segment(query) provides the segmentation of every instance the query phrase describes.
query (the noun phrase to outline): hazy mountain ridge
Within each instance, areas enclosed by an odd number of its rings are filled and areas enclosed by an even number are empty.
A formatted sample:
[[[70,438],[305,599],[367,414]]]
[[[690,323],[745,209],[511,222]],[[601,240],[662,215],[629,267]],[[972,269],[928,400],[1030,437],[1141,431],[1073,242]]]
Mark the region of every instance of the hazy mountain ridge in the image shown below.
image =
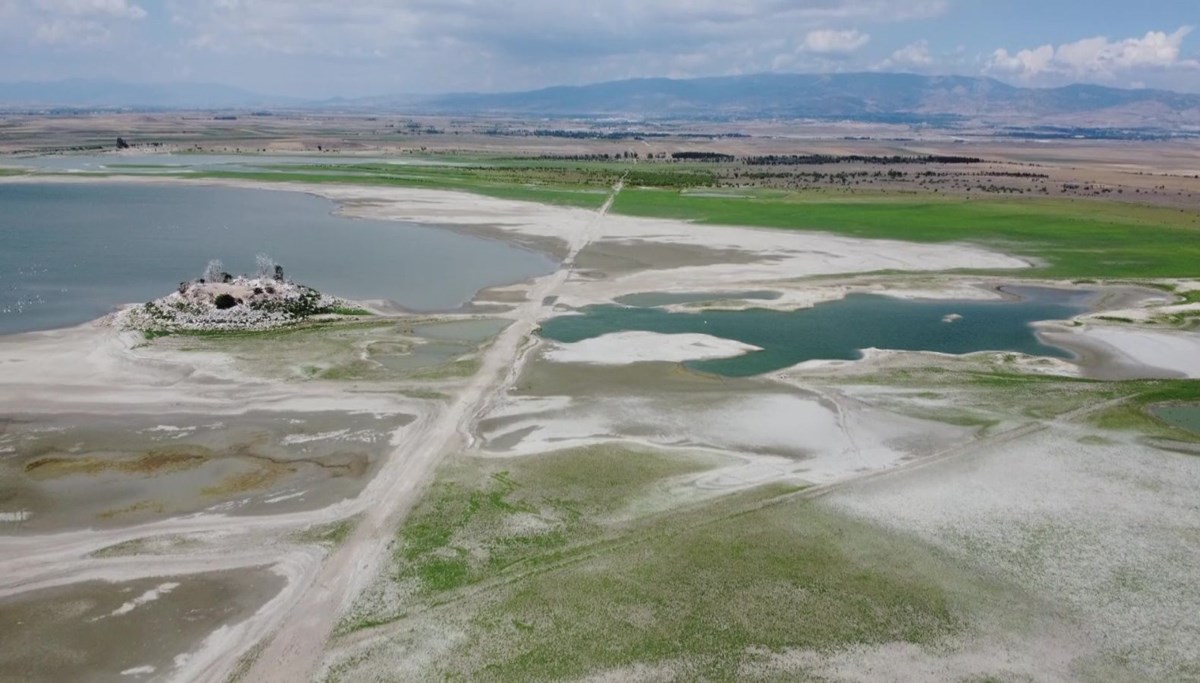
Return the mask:
[[[525,116],[631,116],[657,118],[805,118],[918,121],[935,121],[949,117],[1044,124],[1200,128],[1200,95],[1158,90],[1130,90],[1083,84],[1044,89],[1016,87],[991,78],[883,73],[847,74],[767,74],[689,79],[648,78],[614,81],[580,86],[556,86],[532,91],[482,94],[470,93],[429,96],[404,95],[308,100],[266,96],[229,86],[189,83],[146,85],[109,81],[70,80],[40,83],[0,83],[0,106],[28,106],[182,108],[238,108],[268,106],[321,109],[389,109],[410,114],[495,114]]]
[[[638,79],[581,86],[562,86],[520,93],[447,95],[426,104],[448,111],[574,115],[631,114],[647,116],[737,116],[741,115],[852,118],[905,114],[922,116],[949,115],[968,117],[1010,116],[1033,117],[1056,117],[1152,106],[1160,113],[1200,113],[1200,96],[1159,90],[1129,90],[1081,84],[1048,89],[1020,88],[993,79],[958,76],[925,76],[909,74],[860,73],[831,75],[767,74],[682,80],[662,79]]]

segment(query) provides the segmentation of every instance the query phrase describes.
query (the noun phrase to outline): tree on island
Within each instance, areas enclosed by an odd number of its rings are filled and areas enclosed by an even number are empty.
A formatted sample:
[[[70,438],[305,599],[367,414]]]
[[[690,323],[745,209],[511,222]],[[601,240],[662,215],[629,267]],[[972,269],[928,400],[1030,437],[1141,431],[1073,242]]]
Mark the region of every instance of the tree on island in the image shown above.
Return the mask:
[[[117,149],[126,149],[130,148],[130,144],[122,137],[118,137],[116,143]]]

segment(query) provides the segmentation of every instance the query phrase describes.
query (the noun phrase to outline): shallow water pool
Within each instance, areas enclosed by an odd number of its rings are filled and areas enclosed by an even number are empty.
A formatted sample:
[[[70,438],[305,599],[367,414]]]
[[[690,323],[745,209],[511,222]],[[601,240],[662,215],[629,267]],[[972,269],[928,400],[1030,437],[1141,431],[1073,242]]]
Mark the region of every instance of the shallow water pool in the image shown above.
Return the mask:
[[[604,305],[584,308],[581,315],[560,316],[545,322],[540,333],[548,339],[568,343],[626,330],[647,331],[666,334],[701,333],[754,345],[763,350],[738,357],[687,363],[693,369],[726,376],[749,376],[777,370],[810,360],[853,360],[861,357],[861,349],[873,348],[963,354],[980,351],[1006,351],[1070,359],[1071,352],[1040,342],[1031,325],[1032,321],[1068,319],[1086,310],[1085,299],[1078,291],[1027,288],[1019,291],[1022,298],[1016,301],[908,300],[870,294],[851,294],[843,299],[796,311],[778,311],[759,309],[673,313],[658,308]]]

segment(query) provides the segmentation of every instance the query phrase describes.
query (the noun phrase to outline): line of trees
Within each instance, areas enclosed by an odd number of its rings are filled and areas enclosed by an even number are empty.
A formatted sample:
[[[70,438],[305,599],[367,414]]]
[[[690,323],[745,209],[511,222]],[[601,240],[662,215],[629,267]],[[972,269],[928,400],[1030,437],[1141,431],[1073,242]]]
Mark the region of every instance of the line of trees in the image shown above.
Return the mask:
[[[901,164],[973,164],[983,162],[980,158],[973,157],[942,155],[904,156],[894,155],[890,156],[806,154],[802,155],[773,155],[747,156],[743,160],[746,165],[819,165],[841,163],[858,163],[884,165]]]

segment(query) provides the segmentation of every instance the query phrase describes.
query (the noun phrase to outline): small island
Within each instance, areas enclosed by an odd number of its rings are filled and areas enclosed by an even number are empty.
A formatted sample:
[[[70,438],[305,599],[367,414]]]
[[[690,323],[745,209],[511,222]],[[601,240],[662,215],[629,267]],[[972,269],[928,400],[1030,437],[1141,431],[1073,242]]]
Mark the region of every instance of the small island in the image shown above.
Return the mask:
[[[149,335],[189,332],[228,332],[269,330],[295,324],[315,316],[334,315],[371,315],[368,311],[343,299],[324,294],[313,288],[286,279],[283,267],[268,257],[260,255],[256,259],[256,274],[235,276],[225,271],[221,260],[211,260],[201,277],[180,283],[175,292],[144,304],[129,307],[116,314],[116,322],[121,328],[141,331]]]

